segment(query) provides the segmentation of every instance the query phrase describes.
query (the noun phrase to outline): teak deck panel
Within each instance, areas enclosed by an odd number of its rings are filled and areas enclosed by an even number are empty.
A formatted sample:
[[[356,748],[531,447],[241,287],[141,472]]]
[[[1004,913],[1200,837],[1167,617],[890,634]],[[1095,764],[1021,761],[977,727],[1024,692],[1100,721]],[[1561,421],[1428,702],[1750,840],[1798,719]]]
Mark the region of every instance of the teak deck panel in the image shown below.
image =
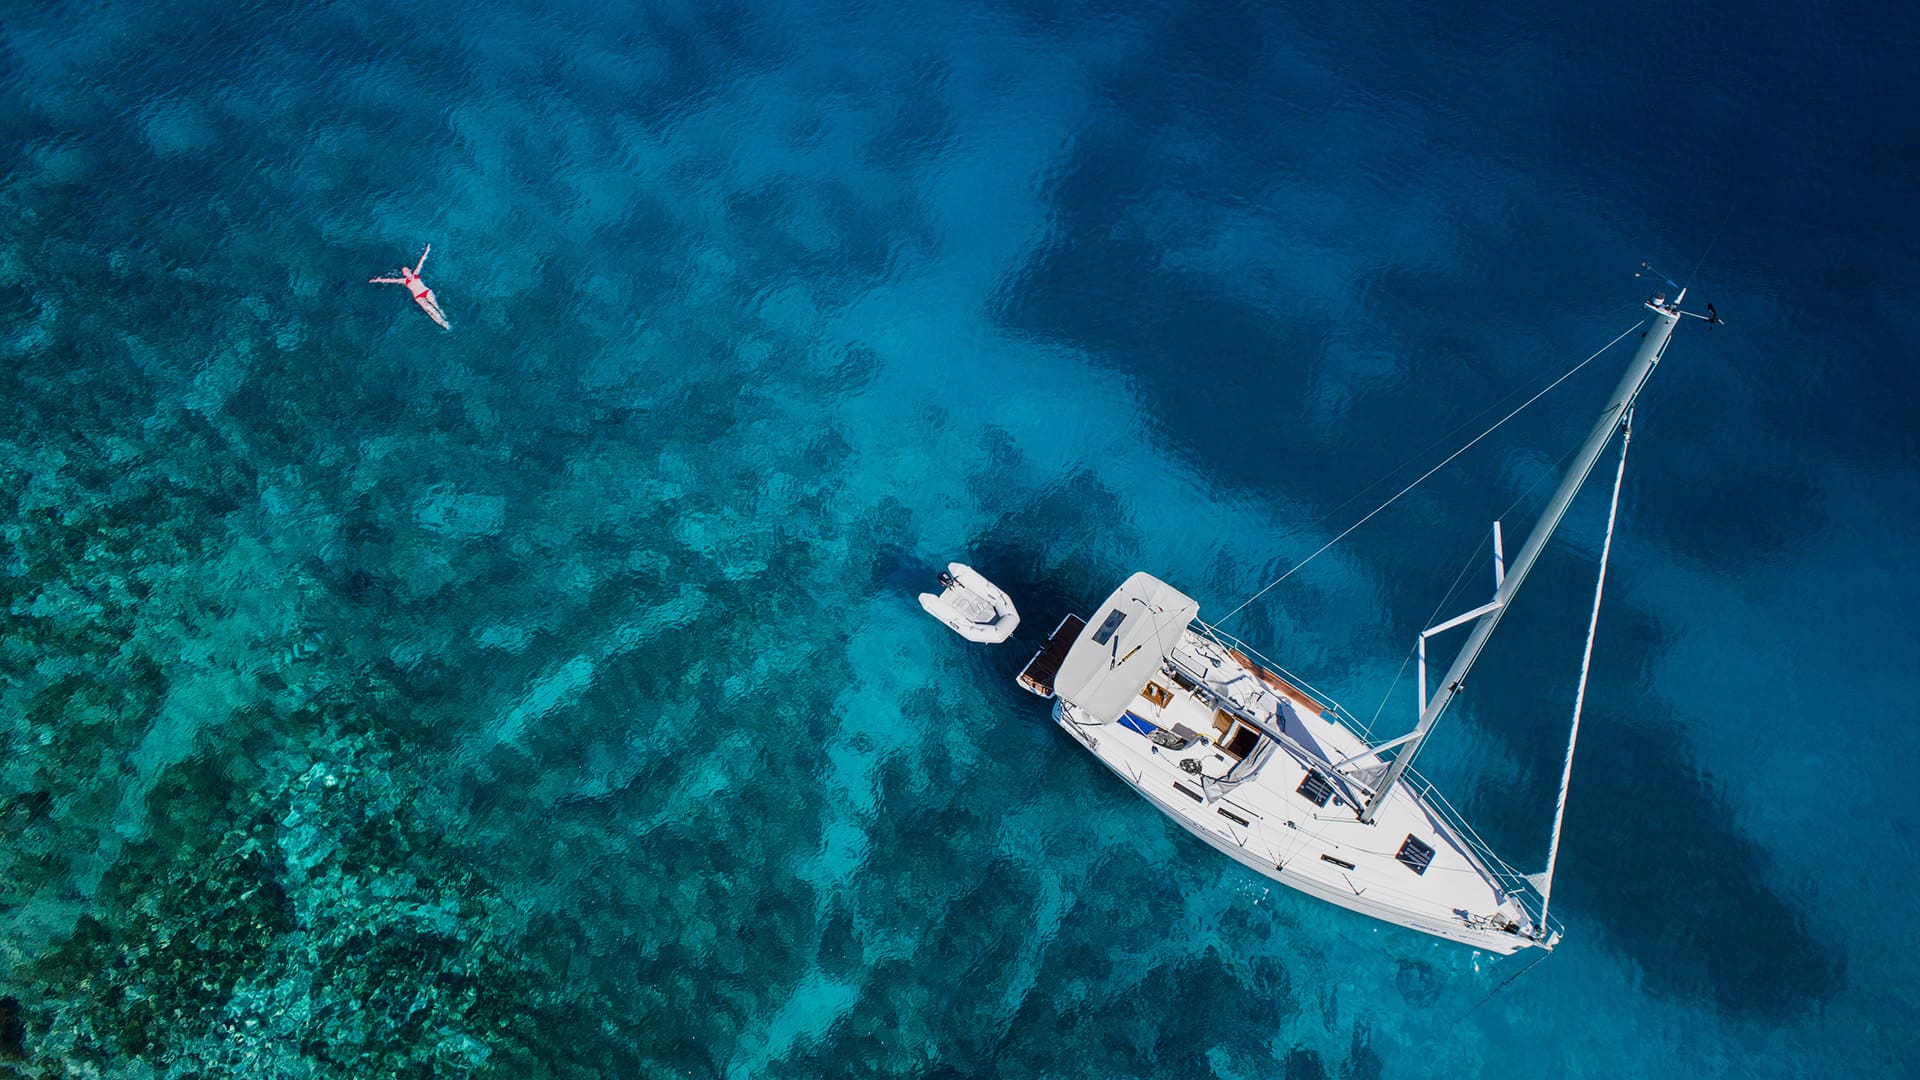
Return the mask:
[[[1054,681],[1065,658],[1086,623],[1081,616],[1070,614],[1065,617],[1044,646],[1034,654],[1019,676],[1020,683],[1031,691],[1044,697],[1052,697]]]

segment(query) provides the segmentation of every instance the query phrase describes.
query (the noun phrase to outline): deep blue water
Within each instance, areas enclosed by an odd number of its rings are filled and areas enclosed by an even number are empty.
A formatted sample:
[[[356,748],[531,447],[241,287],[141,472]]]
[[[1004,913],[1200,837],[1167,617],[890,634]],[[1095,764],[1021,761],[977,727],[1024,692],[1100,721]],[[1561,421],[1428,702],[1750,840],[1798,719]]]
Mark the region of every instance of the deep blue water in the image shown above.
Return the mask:
[[[0,5],[0,611],[0,1069],[31,1075],[1185,1076],[1889,1076],[1916,1056],[1915,666],[1920,492],[1914,19],[1902,9],[1529,7],[1446,9],[942,4],[885,5]],[[1717,304],[1728,326],[1683,325],[1640,410],[1554,902],[1567,942],[1487,1000],[1520,966],[1310,904],[1189,840],[1060,735],[1009,678],[1047,627],[1146,568],[1224,614],[1483,424],[1483,411],[1547,380],[1634,323],[1644,258]],[[1517,536],[1625,353],[1598,363],[1235,620],[1236,628],[1387,732],[1412,722],[1400,658],[1498,513]],[[1420,763],[1516,865],[1541,864],[1605,498],[1585,499]],[[999,650],[965,646],[912,602],[948,558],[970,560],[1020,601],[1027,629]],[[456,328],[441,334],[395,288],[365,284],[433,242],[426,274]]]

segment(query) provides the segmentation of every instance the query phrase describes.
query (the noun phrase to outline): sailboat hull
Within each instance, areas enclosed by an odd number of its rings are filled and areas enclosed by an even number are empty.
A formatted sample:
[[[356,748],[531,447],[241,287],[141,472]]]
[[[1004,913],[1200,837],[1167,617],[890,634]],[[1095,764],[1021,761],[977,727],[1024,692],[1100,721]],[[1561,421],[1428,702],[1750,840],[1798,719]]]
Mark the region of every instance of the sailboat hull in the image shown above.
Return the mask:
[[[1506,563],[1495,526],[1495,593],[1492,601],[1422,632],[1418,643],[1421,714],[1413,732],[1378,744],[1364,725],[1248,646],[1200,620],[1195,600],[1148,573],[1133,573],[1085,622],[1062,627],[1021,674],[1022,686],[1056,696],[1055,720],[1117,776],[1189,832],[1266,878],[1326,902],[1402,927],[1501,954],[1554,945],[1560,936],[1549,915],[1551,875],[1520,875],[1500,859],[1410,765],[1436,722],[1465,684],[1467,673],[1606,446],[1627,425],[1634,402],[1663,355],[1682,310],[1672,301],[1650,298],[1639,347],[1513,561]],[[1431,693],[1427,691],[1426,642],[1433,636],[1469,624],[1467,639]],[[1557,851],[1560,819],[1557,811],[1550,851]],[[1560,802],[1571,768],[1571,737]],[[1062,650],[1061,631],[1074,635]]]
[[[1125,784],[1193,836],[1265,878],[1296,891],[1367,917],[1505,956],[1541,944],[1531,938],[1501,930],[1471,926],[1461,921],[1424,918],[1396,907],[1373,902],[1350,887],[1337,888],[1324,881],[1299,873],[1289,874],[1283,866],[1275,865],[1234,838],[1232,829],[1203,826],[1180,806],[1152,791],[1145,782],[1136,781],[1125,766],[1097,749],[1098,735],[1061,716],[1062,706],[1056,706],[1055,717],[1060,726]]]
[[[1087,619],[1063,621],[1054,638],[1072,637],[1053,682],[1055,719],[1065,731],[1151,804],[1211,846],[1272,881],[1375,919],[1502,954],[1553,943],[1553,933],[1539,929],[1516,893],[1526,889],[1525,879],[1502,864],[1422,781],[1403,784],[1381,802],[1373,821],[1361,820],[1359,810],[1369,793],[1364,778],[1385,768],[1366,737],[1318,696],[1196,618],[1196,605],[1176,589],[1146,573],[1135,573]],[[1039,656],[1058,653],[1059,640],[1051,640]]]

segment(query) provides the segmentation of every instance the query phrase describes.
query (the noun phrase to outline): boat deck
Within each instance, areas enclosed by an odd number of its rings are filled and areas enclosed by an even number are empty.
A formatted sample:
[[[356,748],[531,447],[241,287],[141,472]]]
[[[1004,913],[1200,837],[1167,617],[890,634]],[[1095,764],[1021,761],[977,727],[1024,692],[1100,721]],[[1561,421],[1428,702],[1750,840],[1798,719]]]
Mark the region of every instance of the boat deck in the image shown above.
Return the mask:
[[[1517,931],[1527,916],[1499,885],[1469,844],[1410,787],[1395,788],[1370,824],[1358,821],[1356,804],[1366,794],[1331,768],[1353,757],[1349,770],[1382,764],[1358,735],[1327,714],[1315,699],[1237,652],[1188,629],[1159,674],[1142,687],[1125,714],[1112,724],[1082,724],[1073,704],[1061,700],[1054,713],[1059,722],[1113,771],[1189,831],[1237,860],[1280,883],[1370,916],[1506,954],[1535,943]],[[1256,759],[1235,772],[1249,753]]]
[[[1079,615],[1070,613],[1063,618],[1042,648],[1035,653],[1018,677],[1019,685],[1044,698],[1054,697],[1054,681],[1065,658],[1086,622]]]

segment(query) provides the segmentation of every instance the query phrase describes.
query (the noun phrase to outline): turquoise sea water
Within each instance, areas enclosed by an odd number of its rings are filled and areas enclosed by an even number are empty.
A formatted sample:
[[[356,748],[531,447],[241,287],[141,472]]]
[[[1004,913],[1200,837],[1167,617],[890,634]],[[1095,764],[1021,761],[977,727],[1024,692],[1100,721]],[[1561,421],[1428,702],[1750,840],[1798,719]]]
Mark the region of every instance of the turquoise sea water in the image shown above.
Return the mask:
[[[0,1070],[31,1076],[1889,1076],[1914,1057],[1916,664],[1916,274],[1912,17],[1781,8],[1306,12],[1251,5],[979,5],[353,6],[0,5],[0,632]],[[1478,428],[1483,410],[1550,378],[1634,323],[1640,259],[1691,282],[1730,325],[1683,325],[1640,411],[1554,904],[1570,935],[1551,959],[1494,993],[1521,966],[1310,904],[1188,839],[1059,733],[1010,679],[1045,629],[1145,568],[1223,614]],[[1388,732],[1412,722],[1400,658],[1498,513],[1516,537],[1625,354],[1591,369],[1242,615],[1235,628]],[[1517,866],[1542,863],[1605,499],[1585,499],[1420,764]],[[1025,629],[998,650],[965,645],[913,603],[948,558],[967,560],[1015,594]],[[434,244],[425,272],[456,328],[443,334],[379,276]]]

